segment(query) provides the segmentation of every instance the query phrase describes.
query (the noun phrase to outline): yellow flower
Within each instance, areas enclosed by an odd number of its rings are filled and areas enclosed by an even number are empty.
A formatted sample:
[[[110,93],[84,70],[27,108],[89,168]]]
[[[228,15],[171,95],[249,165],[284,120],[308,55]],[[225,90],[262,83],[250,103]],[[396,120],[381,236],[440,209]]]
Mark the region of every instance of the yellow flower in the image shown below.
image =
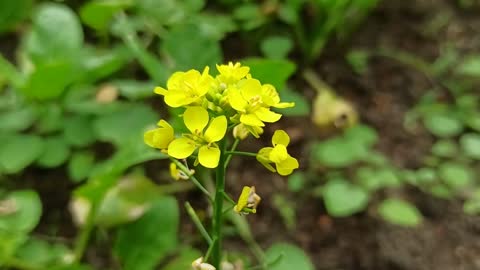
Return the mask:
[[[255,126],[248,126],[242,123],[240,123],[233,128],[233,138],[242,140],[248,137],[249,134],[251,134],[258,139],[260,135],[263,134],[263,128]]]
[[[144,139],[145,143],[151,147],[157,148],[162,150],[167,149],[169,144],[173,141],[174,137],[174,131],[172,127],[165,120],[161,120],[156,124],[160,127],[155,129],[148,131],[144,133]]]
[[[189,171],[189,175],[183,171],[179,169],[178,168],[176,164],[172,162],[169,167],[170,174],[172,177],[174,179],[178,181],[179,180],[187,180],[189,179],[191,175],[193,175],[195,171],[191,169]]]
[[[217,79],[220,83],[229,84],[235,83],[247,76],[249,73],[250,68],[245,66],[242,67],[240,63],[235,63],[229,62],[228,65],[216,65],[217,69],[218,70],[220,74],[216,77]]]
[[[235,205],[234,210],[238,213],[247,214],[252,213],[256,213],[257,206],[258,206],[261,200],[261,197],[255,192],[255,188],[253,185],[252,187],[244,186],[237,202],[237,205]]]
[[[198,70],[190,70],[186,72],[176,72],[171,76],[167,82],[167,89],[160,87],[156,87],[154,90],[155,93],[165,96],[165,103],[171,107],[179,107],[194,104],[201,104],[202,99],[209,90],[215,80],[212,76],[208,74],[210,68],[206,67],[201,75]]]
[[[265,104],[263,100],[262,89],[261,83],[255,79],[245,79],[235,87],[228,88],[228,99],[231,106],[234,109],[240,114],[240,122],[246,125],[251,126],[261,127],[265,126],[264,122],[272,123],[277,121],[281,118],[281,114],[270,111],[268,104]]]
[[[297,160],[289,155],[286,148],[290,142],[290,138],[286,132],[282,130],[276,130],[272,138],[273,147],[265,147],[261,149],[257,154],[257,160],[268,169],[273,172],[277,171],[282,176],[291,174],[293,170],[298,168],[299,164]],[[273,166],[269,163],[275,163],[276,170]]]
[[[194,151],[198,148],[198,160],[201,165],[208,168],[217,168],[221,152],[216,142],[220,141],[225,135],[227,128],[227,120],[225,116],[214,117],[210,122],[208,112],[204,108],[197,106],[193,107],[188,107],[183,115],[185,125],[192,134],[184,134],[183,137],[176,139],[169,144],[168,150],[168,154],[173,157],[179,159],[183,159],[192,155]]]

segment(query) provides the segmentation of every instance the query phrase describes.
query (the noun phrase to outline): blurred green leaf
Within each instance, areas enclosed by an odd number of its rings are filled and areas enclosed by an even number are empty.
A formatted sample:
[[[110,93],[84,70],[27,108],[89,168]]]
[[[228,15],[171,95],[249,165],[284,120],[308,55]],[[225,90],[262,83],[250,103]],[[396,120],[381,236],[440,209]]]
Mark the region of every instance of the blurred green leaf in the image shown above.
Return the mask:
[[[281,59],[286,58],[293,47],[293,43],[291,39],[287,37],[283,36],[271,36],[262,40],[260,47],[263,54],[265,57],[273,59]]]
[[[432,146],[431,150],[434,155],[442,157],[453,157],[458,153],[458,149],[457,145],[454,141],[450,140],[439,140]]]
[[[355,141],[349,140],[342,137],[337,137],[335,138],[329,139],[321,142],[314,145],[312,152],[314,160],[319,161],[322,165],[336,168],[341,167],[345,167],[353,164],[361,160],[368,154],[368,147]]]
[[[12,191],[5,199],[1,200],[12,206],[11,213],[1,214],[0,223],[0,230],[12,233],[18,232],[27,234],[35,228],[39,222],[42,211],[42,207],[40,199],[36,192],[30,190]]]
[[[471,55],[467,57],[458,65],[455,72],[461,75],[473,77],[480,77],[480,55]]]
[[[28,235],[24,233],[18,232],[12,233],[14,232],[5,231],[0,229],[0,267],[7,263],[14,255],[16,251],[27,239]]]
[[[217,41],[207,36],[199,30],[198,26],[191,24],[181,25],[172,28],[165,37],[162,48],[175,64],[175,70],[187,70],[192,68],[202,70],[205,66],[209,66],[212,68],[218,63],[222,62],[221,48]],[[178,45],[182,43],[182,47]]]
[[[245,3],[236,7],[233,13],[233,17],[237,20],[241,22],[241,27],[242,25],[243,30],[249,31],[259,27],[265,23],[267,18],[262,12],[261,7],[257,4],[249,3]]]
[[[43,103],[38,106],[39,115],[38,119],[35,123],[35,130],[42,134],[48,133],[52,133],[58,131],[63,128],[64,122],[64,113],[60,105],[56,103]]]
[[[394,170],[390,168],[381,168],[375,169],[368,167],[363,167],[357,170],[356,175],[358,179],[360,184],[367,190],[371,192],[380,189],[388,187],[399,187],[402,183]]]
[[[349,216],[358,212],[364,210],[368,203],[369,197],[368,193],[358,186],[351,184],[345,180],[339,179],[335,179],[333,180],[329,180],[323,189],[323,197],[325,202],[325,206],[329,214],[335,217],[342,217]]]
[[[289,191],[294,192],[298,192],[303,190],[305,186],[306,181],[307,181],[305,173],[301,171],[296,171],[298,172],[295,172],[288,177],[288,185]]]
[[[283,195],[281,194],[274,194],[272,198],[272,203],[273,207],[277,210],[281,217],[287,229],[292,230],[295,228],[296,222],[296,214],[295,207],[290,200]]]
[[[78,147],[83,147],[95,142],[95,135],[93,131],[93,126],[92,121],[93,121],[91,117],[84,115],[73,115],[65,120],[64,132],[63,134],[66,140],[70,145]]]
[[[472,215],[476,215],[480,213],[480,189],[478,188],[475,190],[474,190],[467,200],[464,202],[463,209],[465,213]]]
[[[455,136],[461,133],[463,129],[463,125],[462,125],[461,121],[450,114],[439,113],[441,114],[435,113],[437,114],[429,114],[424,117],[424,122],[425,126],[433,135],[444,138]]]
[[[422,216],[416,207],[405,201],[397,199],[385,199],[379,206],[378,211],[381,217],[387,221],[394,224],[404,226],[415,226],[419,225],[422,221]]]
[[[354,141],[359,144],[361,144],[367,147],[370,147],[374,145],[378,140],[378,136],[376,130],[366,125],[360,124],[358,124],[354,126],[347,129],[344,135],[347,139]]]
[[[70,177],[74,182],[78,182],[88,177],[89,176],[94,165],[95,159],[94,155],[90,152],[85,151],[83,152],[77,152],[73,154],[69,161],[68,166],[68,172]]]
[[[278,262],[268,267],[269,270],[293,270],[291,269],[311,270],[315,269],[315,268],[307,254],[301,249],[296,246],[286,243],[277,243],[268,248],[265,254],[266,259],[266,263],[272,262],[278,260]]]
[[[477,133],[469,133],[462,135],[460,139],[460,145],[462,149],[462,150],[465,154],[467,156],[474,159],[480,159],[480,135]]]
[[[6,111],[0,112],[0,132],[6,132],[6,131],[10,132],[21,131],[26,129],[31,126],[37,117],[36,112],[34,108],[30,106],[24,106],[20,108],[13,108]]]
[[[37,163],[42,167],[51,168],[59,166],[65,162],[68,158],[70,154],[70,150],[68,145],[63,136],[55,136],[53,137],[49,137],[44,140],[44,150],[38,159]]]
[[[130,143],[133,141],[143,141],[143,133],[148,125],[154,125],[157,121],[158,115],[150,108],[144,105],[137,104],[130,106],[111,114],[98,117],[94,122],[94,130],[98,138],[104,141],[111,142],[118,147],[122,147],[122,145]]]
[[[213,13],[211,14],[203,12],[201,14],[197,14],[194,18],[192,22],[193,23],[198,26],[199,29],[205,36],[218,41],[222,40],[226,35],[226,34],[237,30],[236,24],[231,16],[219,14],[220,13]]]
[[[8,173],[15,173],[19,172],[35,161],[43,152],[44,148],[44,142],[40,137],[32,135],[25,135],[18,134],[7,137],[4,141],[3,145],[0,149],[0,166],[2,171]]]
[[[108,30],[109,24],[111,22],[112,18],[117,12],[130,6],[133,4],[133,0],[92,0],[82,6],[80,10],[80,16],[83,22],[87,25],[99,31],[104,31]]]
[[[179,211],[177,203],[175,199],[171,197],[159,197],[152,205],[149,211],[138,220],[130,224],[125,225],[118,229],[116,241],[114,245],[114,250],[121,262],[124,270],[153,270],[160,260],[168,255],[177,247],[178,241],[177,237],[179,221]]]
[[[125,80],[116,80],[111,83],[117,87],[121,95],[131,100],[137,100],[153,96],[155,95],[153,91],[156,85],[155,83],[148,81]]]
[[[352,50],[347,54],[346,58],[348,62],[353,69],[357,74],[364,74],[368,69],[368,61],[370,56],[367,51],[361,50]]]
[[[42,239],[30,237],[29,240],[20,247],[17,252],[16,257],[23,261],[27,262],[31,265],[34,265],[46,269],[50,269],[55,266],[66,264],[65,258],[71,255],[72,253],[65,245],[56,243],[57,244],[51,244]]]
[[[281,91],[279,95],[280,95],[282,102],[295,102],[295,106],[291,108],[287,108],[275,110],[282,114],[286,116],[308,116],[310,113],[311,108],[310,103],[305,96],[298,93],[288,88],[285,88],[285,89]]]
[[[282,90],[286,87],[286,83],[289,77],[295,72],[296,68],[295,64],[287,60],[277,60],[269,59],[253,58],[245,59],[241,61],[243,65],[250,67],[250,71],[253,77],[261,81],[261,83],[266,83],[271,84],[276,87],[278,91]]]
[[[36,64],[48,62],[55,60],[66,60],[75,59],[83,44],[83,32],[79,21],[76,15],[70,8],[65,5],[54,3],[43,3],[38,6],[33,19],[33,27],[26,37],[26,50]],[[64,81],[60,74],[56,79]],[[48,82],[58,84],[53,80],[48,80]],[[61,75],[63,73],[59,70]]]
[[[13,28],[17,24],[27,17],[31,11],[33,0],[6,0],[4,1],[0,1],[0,33],[7,31]]]
[[[471,168],[461,163],[445,162],[439,166],[438,173],[441,179],[451,188],[455,190],[457,189],[464,188],[470,184],[474,179],[474,174]]]
[[[81,64],[85,72],[83,76],[83,81],[90,82],[94,82],[100,79],[108,76],[119,70],[125,66],[128,62],[132,60],[133,56],[129,49],[124,46],[116,46],[107,50],[102,50],[95,48],[84,48],[82,52],[83,54],[81,61]]]
[[[160,269],[165,270],[183,270],[191,268],[192,262],[202,256],[202,255],[198,250],[189,248],[188,248],[181,250],[177,256],[165,266]]]
[[[172,25],[177,24],[183,22],[193,15],[197,12],[201,10],[205,4],[205,0],[187,0],[183,1],[171,0],[137,0],[137,7],[140,13],[147,18],[150,22],[154,24],[158,27],[164,25]]]

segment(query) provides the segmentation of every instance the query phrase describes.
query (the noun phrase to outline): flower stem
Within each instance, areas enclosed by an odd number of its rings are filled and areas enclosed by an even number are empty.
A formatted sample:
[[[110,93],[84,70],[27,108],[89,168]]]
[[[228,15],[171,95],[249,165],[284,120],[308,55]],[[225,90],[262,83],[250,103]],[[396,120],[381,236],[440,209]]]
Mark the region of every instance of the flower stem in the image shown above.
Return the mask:
[[[227,155],[225,149],[226,145],[226,141],[224,138],[219,144],[221,151],[220,159],[218,166],[216,170],[216,186],[214,202],[214,206],[213,227],[212,237],[215,239],[211,254],[212,258],[212,264],[216,269],[220,269],[220,266],[222,254],[222,236],[223,214],[224,188],[225,190],[225,166]]]
[[[186,209],[188,214],[196,226],[209,245],[211,245],[213,244],[213,240],[212,239],[202,224],[200,220],[192,206],[191,206],[189,202],[187,202],[185,203],[185,207]]]
[[[256,157],[257,155],[257,153],[246,152],[238,151],[226,151],[225,153],[228,155],[240,155],[245,156]]]

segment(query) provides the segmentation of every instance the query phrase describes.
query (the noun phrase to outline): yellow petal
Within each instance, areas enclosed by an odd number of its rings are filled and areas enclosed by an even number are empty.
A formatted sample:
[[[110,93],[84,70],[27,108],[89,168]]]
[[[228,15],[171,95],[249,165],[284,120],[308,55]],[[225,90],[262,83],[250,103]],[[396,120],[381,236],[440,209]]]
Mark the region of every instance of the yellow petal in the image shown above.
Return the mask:
[[[242,114],[240,118],[240,122],[246,125],[251,126],[256,126],[261,127],[266,125],[255,115],[253,114]]]
[[[169,92],[167,90],[161,87],[155,87],[154,89],[154,93],[161,95],[165,95]]]
[[[248,100],[255,97],[260,97],[261,93],[261,82],[255,79],[246,79],[241,86],[242,94],[245,99]]]
[[[265,167],[272,172],[276,172],[275,167],[274,169],[270,162],[269,156],[273,148],[271,147],[265,147],[261,149],[260,149],[256,156],[257,161],[258,161]]]
[[[261,121],[266,122],[272,123],[277,121],[280,119],[282,115],[271,111],[269,109],[262,107],[260,108],[258,108],[255,112],[255,114]]]
[[[207,142],[216,142],[221,140],[225,135],[227,128],[227,121],[226,117],[223,115],[213,119],[210,124],[206,130],[204,134],[204,137]]]
[[[160,149],[166,149],[170,143],[174,138],[174,131],[172,127],[164,120],[160,120],[158,124],[161,127],[156,129],[148,131],[144,133],[144,140],[146,144],[152,147]]]
[[[289,157],[280,163],[275,165],[279,174],[283,176],[288,175],[292,173],[295,168],[296,170],[299,166],[298,160],[294,158],[290,156]]]
[[[285,146],[280,144],[274,147],[270,153],[269,158],[272,162],[276,163],[280,163],[287,159],[289,156],[289,155]]]
[[[194,134],[198,134],[203,132],[203,129],[207,126],[209,119],[208,111],[201,107],[197,106],[195,107],[188,107],[184,113],[183,116],[186,127]]]
[[[237,89],[231,88],[229,89],[228,90],[228,100],[231,107],[237,111],[241,112],[245,112],[245,110],[248,104],[246,100],[245,100]]]
[[[288,146],[290,141],[289,135],[283,130],[276,130],[273,136],[272,137],[272,142],[273,146],[276,146],[278,144],[285,145],[283,146]]]
[[[164,100],[167,105],[171,107],[175,108],[190,104],[194,101],[194,99],[187,97],[184,92],[181,91],[171,90],[165,94],[165,98]]]
[[[250,193],[251,187],[245,186],[244,186],[241,193],[239,197],[236,205],[233,209],[237,212],[241,212],[243,208],[244,208],[247,206],[248,200]]]
[[[215,146],[209,146],[205,145],[200,147],[198,155],[199,163],[203,166],[207,168],[216,168],[218,165],[221,152],[219,148]]]
[[[169,144],[168,149],[168,155],[178,159],[183,159],[189,157],[195,151],[196,147],[195,142],[189,139],[185,138],[179,138],[174,140]]]

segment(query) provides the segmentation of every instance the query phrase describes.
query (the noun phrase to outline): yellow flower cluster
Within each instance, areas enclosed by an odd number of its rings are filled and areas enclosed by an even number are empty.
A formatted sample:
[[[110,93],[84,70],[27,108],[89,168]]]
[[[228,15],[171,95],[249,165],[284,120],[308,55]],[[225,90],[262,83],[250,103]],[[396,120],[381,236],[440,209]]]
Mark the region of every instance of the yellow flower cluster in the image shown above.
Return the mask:
[[[234,137],[238,139],[244,139],[250,134],[257,138],[262,134],[265,123],[272,123],[277,121],[281,118],[281,114],[271,111],[272,108],[285,108],[294,106],[294,103],[281,102],[275,87],[269,84],[263,84],[251,76],[249,68],[238,63],[225,65],[217,65],[218,75],[212,77],[207,66],[202,73],[196,70],[175,73],[167,80],[167,88],[156,87],[154,92],[163,96],[166,104],[172,108],[184,107],[183,121],[190,133],[175,137],[173,127],[164,120],[158,121],[158,128],[146,132],[144,136],[145,142],[150,146],[158,149],[177,159],[184,159],[198,153],[196,162],[207,168],[217,168],[221,152],[217,143],[223,139],[228,131],[232,131]],[[276,150],[261,160],[267,163],[275,163],[279,172],[288,172],[279,168],[288,163],[288,169],[292,167],[290,155],[284,160],[284,153],[274,154],[281,150]]]

